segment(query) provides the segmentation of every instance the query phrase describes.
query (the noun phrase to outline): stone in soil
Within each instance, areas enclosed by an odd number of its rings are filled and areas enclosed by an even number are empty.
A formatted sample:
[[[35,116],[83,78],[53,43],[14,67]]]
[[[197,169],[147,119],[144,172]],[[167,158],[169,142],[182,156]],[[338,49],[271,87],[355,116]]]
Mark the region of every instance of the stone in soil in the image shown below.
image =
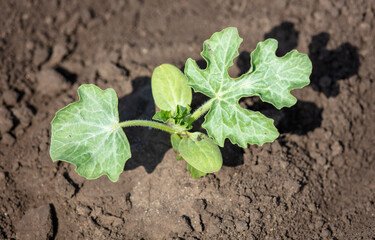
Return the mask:
[[[19,121],[20,125],[24,128],[28,127],[30,124],[34,115],[32,111],[29,107],[24,104],[22,104],[12,109],[12,111],[14,115]]]
[[[55,189],[58,194],[63,197],[70,198],[75,194],[75,187],[66,180],[62,175],[58,175],[55,184]]]
[[[11,106],[15,106],[17,104],[18,94],[14,91],[8,90],[10,91],[5,91],[2,96],[3,101],[5,105],[11,107]]]
[[[37,240],[51,239],[54,234],[53,229],[53,225],[51,209],[50,205],[47,204],[39,207],[27,210],[25,214],[22,218],[16,225],[16,233],[17,239],[39,239]]]
[[[244,221],[240,220],[236,220],[235,222],[235,226],[238,232],[242,232],[243,231],[248,230],[249,226],[248,228],[248,223]]]
[[[291,196],[299,192],[300,190],[301,185],[300,184],[298,181],[290,179],[291,180],[287,180],[284,184],[284,186],[289,196]]]
[[[14,144],[15,140],[15,138],[11,135],[8,133],[4,133],[6,134],[3,134],[1,139],[1,143],[7,145],[5,146],[10,146]]]
[[[194,210],[197,210],[195,211],[200,212],[204,210],[207,206],[206,200],[204,199],[196,199],[193,204],[192,206]]]
[[[49,60],[46,64],[46,66],[54,66],[59,63],[68,52],[68,51],[65,45],[61,43],[56,43],[58,44],[54,45],[52,52],[52,54]]]
[[[335,141],[330,147],[332,152],[331,153],[332,156],[336,156],[341,154],[343,152],[343,148],[339,142],[337,141]]]
[[[0,106],[0,135],[2,135],[8,132],[12,129],[13,125],[13,119],[10,112],[5,108]]]
[[[256,173],[258,173],[263,174],[268,172],[269,171],[269,167],[267,165],[261,164],[257,164],[259,165],[255,165],[250,168]]]
[[[114,80],[120,80],[124,78],[125,74],[120,68],[116,67],[113,63],[109,62],[104,62],[99,64],[97,69],[100,76],[105,79],[110,80],[116,79]]]
[[[68,84],[65,79],[64,77],[54,70],[47,68],[49,69],[44,69],[39,72],[36,74],[36,78],[38,83],[37,90],[40,93],[44,95],[50,96],[54,96],[59,92],[68,88]]]
[[[6,175],[5,173],[0,171],[0,189],[4,189],[6,186]]]
[[[76,211],[77,213],[82,216],[89,216],[91,212],[91,209],[86,206],[78,205],[77,204]]]
[[[35,66],[39,66],[40,65],[48,59],[49,53],[47,49],[45,48],[41,48],[39,47],[35,50],[33,58],[33,63]]]
[[[117,227],[123,224],[124,222],[122,218],[111,215],[100,215],[98,218],[98,222],[100,225],[108,228],[112,226],[115,227]]]

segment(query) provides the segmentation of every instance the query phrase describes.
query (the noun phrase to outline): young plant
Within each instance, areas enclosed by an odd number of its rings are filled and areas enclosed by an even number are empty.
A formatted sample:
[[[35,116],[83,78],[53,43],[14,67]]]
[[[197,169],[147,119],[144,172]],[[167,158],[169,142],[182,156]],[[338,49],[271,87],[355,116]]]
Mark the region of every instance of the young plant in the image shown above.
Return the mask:
[[[94,179],[106,174],[111,181],[116,182],[124,169],[125,162],[131,157],[130,145],[122,128],[137,126],[151,127],[171,133],[172,148],[179,153],[177,159],[186,161],[188,170],[193,178],[197,178],[213,172],[219,171],[222,165],[222,157],[218,146],[223,147],[226,137],[233,143],[244,148],[249,144],[262,145],[267,142],[272,142],[280,135],[271,120],[260,113],[242,108],[238,103],[242,97],[259,96],[262,101],[270,103],[278,109],[294,105],[297,100],[289,91],[308,85],[312,67],[309,57],[294,50],[281,57],[276,57],[277,41],[270,39],[260,42],[251,54],[251,68],[246,74],[234,79],[229,76],[228,70],[238,55],[238,49],[242,40],[239,36],[236,28],[230,27],[212,35],[211,39],[204,41],[202,54],[207,63],[206,69],[200,69],[194,60],[189,58],[185,65],[185,74],[172,65],[164,64],[154,69],[151,82],[154,101],[160,110],[152,118],[157,121],[135,120],[119,122],[118,101],[115,91],[111,89],[102,90],[93,84],[83,85],[78,88],[79,100],[58,111],[51,124],[52,130],[50,154],[53,161],[61,160],[74,164],[78,174],[88,179]],[[190,106],[192,98],[191,88],[208,96],[209,100],[192,113]],[[200,132],[190,132],[193,122],[206,113],[202,127],[206,129],[208,135]]]

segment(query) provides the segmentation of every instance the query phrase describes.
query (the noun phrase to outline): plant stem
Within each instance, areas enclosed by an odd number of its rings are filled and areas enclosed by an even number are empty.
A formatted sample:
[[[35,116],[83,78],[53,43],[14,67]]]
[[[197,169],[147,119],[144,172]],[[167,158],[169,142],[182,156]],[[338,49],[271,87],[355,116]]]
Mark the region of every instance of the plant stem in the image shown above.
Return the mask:
[[[188,120],[189,125],[190,124],[192,123],[200,117],[206,112],[207,112],[212,105],[215,99],[212,98],[200,107],[192,114]]]
[[[138,126],[149,127],[155,128],[163,131],[168,132],[172,134],[177,133],[181,131],[181,129],[177,129],[172,127],[165,124],[160,123],[152,121],[142,120],[130,120],[128,121],[121,122],[120,121],[119,126],[123,128],[126,127]]]

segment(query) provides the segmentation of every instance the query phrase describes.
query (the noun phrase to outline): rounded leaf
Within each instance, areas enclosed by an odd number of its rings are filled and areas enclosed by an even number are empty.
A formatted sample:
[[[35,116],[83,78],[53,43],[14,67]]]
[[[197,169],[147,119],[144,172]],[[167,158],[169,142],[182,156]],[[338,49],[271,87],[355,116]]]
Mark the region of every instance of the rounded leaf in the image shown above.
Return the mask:
[[[111,181],[116,182],[123,171],[125,163],[131,156],[129,143],[123,130],[119,125],[118,102],[117,95],[113,89],[101,90],[98,86],[91,85],[82,85],[78,89],[79,100],[65,107],[57,112],[51,123],[52,131],[50,151],[50,155],[53,161],[59,160],[68,162],[76,166],[76,172],[80,175],[88,179],[94,179],[106,174]]]
[[[281,57],[275,55],[278,43],[275,39],[268,39],[258,44],[256,48],[251,54],[251,67],[249,71],[236,79],[230,77],[228,70],[233,64],[233,60],[239,55],[238,50],[242,40],[239,36],[236,28],[230,27],[214,34],[210,39],[205,41],[201,54],[207,63],[207,67],[201,70],[196,61],[189,58],[185,65],[185,73],[188,79],[188,83],[196,92],[200,92],[211,98],[213,102],[202,126],[207,130],[207,134],[214,139],[219,146],[223,146],[226,138],[241,147],[246,148],[248,143],[262,145],[267,142],[273,142],[279,135],[272,119],[266,117],[262,113],[245,109],[239,105],[239,100],[244,97],[259,96],[262,101],[270,103],[279,109],[283,107],[289,107],[295,104],[297,100],[290,92],[291,90],[301,88],[309,84],[309,79],[312,69],[312,64],[307,55],[294,50]]]
[[[214,172],[219,171],[222,166],[223,161],[222,156],[220,150],[213,140],[206,135],[202,133],[198,132],[188,133],[188,136],[183,136],[178,146],[178,150],[185,161],[190,165],[201,172],[206,173],[210,173]]]
[[[172,148],[177,152],[179,151],[178,147],[182,139],[181,137],[176,134],[172,134],[171,136],[171,140]]]
[[[176,67],[170,64],[162,64],[153,71],[151,83],[152,87],[152,92],[155,103],[160,109],[165,110],[171,110],[172,114],[176,112],[178,105],[185,107],[191,104],[192,96],[192,92],[191,88],[187,84],[187,79],[185,75]]]
[[[192,177],[196,179],[198,179],[199,178],[207,175],[207,173],[202,172],[193,167],[189,164],[187,164],[187,169]]]

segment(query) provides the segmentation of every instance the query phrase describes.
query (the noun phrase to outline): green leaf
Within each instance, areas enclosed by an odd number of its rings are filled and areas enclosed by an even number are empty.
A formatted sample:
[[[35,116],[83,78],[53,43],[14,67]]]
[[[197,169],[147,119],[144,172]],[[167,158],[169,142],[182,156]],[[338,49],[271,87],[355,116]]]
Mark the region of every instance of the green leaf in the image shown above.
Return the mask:
[[[177,155],[176,158],[177,162],[178,161],[184,160],[182,156],[181,155]]]
[[[157,112],[156,112],[154,116],[151,118],[154,120],[156,120],[164,123],[169,122],[167,121],[173,118],[170,110],[166,111],[167,110],[161,110]]]
[[[172,65],[168,64],[162,64],[153,71],[151,83],[152,87],[152,92],[155,103],[160,109],[172,112],[172,116],[175,113],[178,105],[182,106],[186,106],[191,104],[192,97],[192,93],[191,89],[187,84],[187,79],[185,75],[176,67]]]
[[[178,105],[176,108],[176,109],[172,115],[172,112],[169,110],[161,110],[155,113],[155,114],[152,119],[155,120],[166,123],[167,122],[170,120],[176,124],[181,125],[185,125],[186,120],[190,115],[191,107],[188,105],[185,107]]]
[[[276,56],[277,40],[269,39],[259,43],[251,55],[251,68],[248,73],[234,79],[229,76],[228,71],[229,67],[233,65],[233,61],[238,55],[238,49],[242,40],[239,36],[236,28],[228,28],[214,34],[210,39],[205,41],[201,55],[207,62],[207,68],[203,70],[199,68],[195,61],[189,58],[185,66],[185,73],[188,78],[188,83],[196,92],[200,92],[212,98],[213,102],[202,126],[207,130],[208,135],[212,137],[220,146],[224,146],[224,139],[229,138],[231,142],[237,144],[242,147],[246,147],[248,143],[261,145],[266,142],[273,142],[278,136],[278,132],[273,124],[273,120],[266,117],[262,113],[246,110],[239,106],[238,102],[242,97],[259,96],[261,100],[273,104],[276,108],[289,107],[296,103],[296,98],[290,94],[291,90],[304,87],[309,84],[309,78],[312,68],[311,62],[307,55],[299,53],[295,50],[291,51],[281,58]]]
[[[178,147],[182,139],[181,137],[176,134],[172,134],[171,137],[171,141],[172,147],[177,153],[179,150],[179,148]]]
[[[179,105],[178,104],[176,112],[173,115],[170,110],[166,111],[167,110],[161,110],[157,112],[156,113],[153,117],[152,119],[165,123],[167,123],[167,125],[171,125],[183,127],[180,129],[189,130],[193,127],[188,123],[187,119],[189,118],[191,109],[189,105],[186,106],[188,107],[183,107]]]
[[[189,164],[187,164],[187,169],[190,173],[191,176],[196,179],[204,176],[208,174],[203,172],[202,172],[193,167]]]
[[[188,104],[186,107],[178,105],[177,107],[176,116],[175,114],[174,118],[179,121],[181,120],[185,120],[190,114],[191,108]]]
[[[118,102],[117,95],[113,89],[102,90],[94,85],[82,85],[78,89],[79,100],[65,107],[57,112],[51,123],[52,127],[52,131],[50,151],[50,155],[53,161],[65,161],[74,164],[78,174],[89,179],[94,179],[106,174],[111,181],[116,182],[124,169],[125,162],[131,157],[130,146],[125,134],[119,125]]]
[[[186,132],[186,136],[182,135],[179,143],[177,148],[184,160],[193,167],[198,170],[205,173],[210,173],[214,172],[219,171],[222,165],[222,156],[220,150],[217,145],[213,142],[211,138],[204,134],[199,132],[190,133]]]

